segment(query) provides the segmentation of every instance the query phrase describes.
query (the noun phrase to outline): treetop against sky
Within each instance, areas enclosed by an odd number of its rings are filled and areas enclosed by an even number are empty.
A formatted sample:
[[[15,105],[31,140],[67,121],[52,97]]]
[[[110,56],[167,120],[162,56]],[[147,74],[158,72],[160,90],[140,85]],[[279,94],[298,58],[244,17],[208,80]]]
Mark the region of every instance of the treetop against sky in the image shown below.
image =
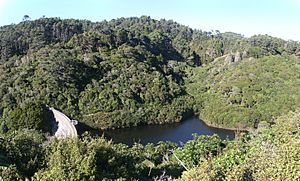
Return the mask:
[[[212,0],[208,1],[200,0],[153,0],[149,1],[131,0],[75,0],[71,1],[51,0],[0,0],[0,26],[15,23],[19,23],[24,15],[29,15],[33,20],[43,16],[50,17],[88,19],[94,21],[108,20],[121,17],[148,15],[156,19],[172,19],[182,24],[187,25],[193,28],[200,29],[207,31],[212,30],[220,30],[221,32],[230,31],[240,33],[246,36],[251,36],[255,34],[267,34],[285,39],[300,40],[300,25],[297,20],[300,16],[300,0],[230,0],[226,1],[222,0]]]

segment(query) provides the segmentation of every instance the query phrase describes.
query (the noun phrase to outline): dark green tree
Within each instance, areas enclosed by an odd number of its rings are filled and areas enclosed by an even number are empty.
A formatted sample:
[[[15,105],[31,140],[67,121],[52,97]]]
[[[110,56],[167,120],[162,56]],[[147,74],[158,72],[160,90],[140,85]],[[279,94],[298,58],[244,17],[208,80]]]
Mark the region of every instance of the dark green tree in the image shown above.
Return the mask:
[[[29,102],[31,103],[27,103],[24,107],[19,107],[14,109],[6,120],[6,123],[8,130],[13,131],[13,130],[17,130],[25,128],[30,129],[41,130],[45,132],[50,132],[51,130],[51,122],[53,118],[53,115],[51,111],[49,111],[47,107],[43,104],[39,102]]]

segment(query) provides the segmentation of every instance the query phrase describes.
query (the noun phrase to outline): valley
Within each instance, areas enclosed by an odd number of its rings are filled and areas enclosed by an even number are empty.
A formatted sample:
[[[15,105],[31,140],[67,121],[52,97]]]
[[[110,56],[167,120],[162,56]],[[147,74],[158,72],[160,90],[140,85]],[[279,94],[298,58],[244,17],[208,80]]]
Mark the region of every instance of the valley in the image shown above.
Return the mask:
[[[0,27],[0,178],[4,180],[90,180],[152,180],[156,178],[163,180],[171,179],[190,180],[258,180],[262,178],[299,178],[299,147],[300,71],[300,42],[285,40],[267,35],[257,35],[246,37],[236,33],[193,29],[170,20],[157,20],[147,16],[113,19],[109,21],[93,22],[88,20],[49,18],[44,17],[34,20],[25,19],[19,23]],[[51,120],[53,116],[65,123],[60,132],[64,139],[57,139],[52,134]],[[71,120],[77,120],[85,129],[77,130],[70,124]],[[62,111],[54,115],[49,112],[46,105]],[[237,135],[234,130],[242,130]]]

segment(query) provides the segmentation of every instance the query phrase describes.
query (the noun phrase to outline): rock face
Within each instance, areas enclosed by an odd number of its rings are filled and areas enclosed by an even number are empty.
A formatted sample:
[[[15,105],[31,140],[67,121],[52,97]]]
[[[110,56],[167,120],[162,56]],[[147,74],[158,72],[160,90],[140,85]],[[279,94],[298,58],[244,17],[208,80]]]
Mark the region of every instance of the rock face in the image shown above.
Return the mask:
[[[234,62],[238,62],[238,61],[242,60],[242,57],[240,52],[236,52],[236,53],[234,57]]]
[[[298,58],[300,58],[300,51],[295,54]]]
[[[247,51],[243,51],[242,58],[242,59],[249,58],[249,55]]]
[[[246,58],[248,58],[248,53],[245,51],[242,53],[238,51],[235,53],[231,53],[226,56],[225,60],[224,60],[226,64],[229,64],[240,61]]]
[[[227,57],[225,58],[225,62],[226,64],[230,64],[234,62],[234,56],[231,54],[227,55]]]

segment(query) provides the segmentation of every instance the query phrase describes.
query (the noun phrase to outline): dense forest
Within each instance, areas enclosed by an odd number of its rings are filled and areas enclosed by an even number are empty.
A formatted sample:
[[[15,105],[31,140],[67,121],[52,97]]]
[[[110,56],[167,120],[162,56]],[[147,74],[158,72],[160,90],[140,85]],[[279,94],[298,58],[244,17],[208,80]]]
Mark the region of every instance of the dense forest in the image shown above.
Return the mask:
[[[299,164],[293,164],[299,160],[297,145],[300,99],[300,42],[288,41],[266,35],[257,35],[247,38],[237,33],[213,31],[209,32],[193,29],[170,20],[154,20],[147,16],[115,19],[110,21],[94,22],[83,20],[52,18],[42,18],[33,21],[25,20],[19,24],[0,27],[0,169],[4,180],[31,178],[35,180],[83,180],[122,179],[129,180],[135,178],[140,180],[178,178],[185,180],[229,180],[236,178],[243,180],[255,180],[263,177],[274,178],[298,178],[300,171]],[[81,135],[78,139],[57,140],[52,138],[49,122],[51,115],[47,109],[47,105],[57,108],[72,118],[93,128],[108,129],[120,128],[148,124],[163,124],[183,121],[187,117],[197,115],[209,125],[228,128],[251,130],[248,134],[240,134],[234,141],[222,140],[216,136],[197,136],[182,146],[167,142],[144,145],[136,144],[131,147],[121,144],[115,144],[102,137],[94,137],[88,134]],[[269,165],[277,163],[271,169],[267,169]]]

